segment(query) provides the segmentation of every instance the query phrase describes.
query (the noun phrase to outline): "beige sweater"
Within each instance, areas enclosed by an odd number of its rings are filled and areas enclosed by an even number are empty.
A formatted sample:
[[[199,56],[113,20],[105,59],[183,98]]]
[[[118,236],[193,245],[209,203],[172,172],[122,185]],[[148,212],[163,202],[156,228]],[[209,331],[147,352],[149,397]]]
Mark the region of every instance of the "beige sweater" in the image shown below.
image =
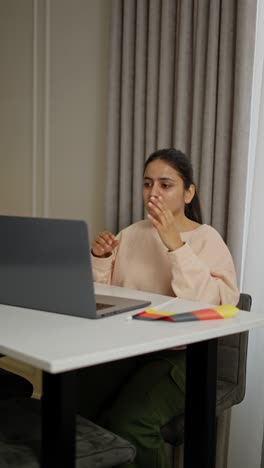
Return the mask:
[[[147,219],[136,223],[123,230],[118,234],[119,244],[110,257],[106,258],[97,258],[92,255],[93,275],[96,282],[105,283],[172,296],[215,304],[227,303],[234,304],[238,303],[239,293],[237,287],[235,270],[231,255],[226,245],[216,230],[210,226],[205,224],[192,231],[181,233],[182,241],[186,243],[174,252],[169,252],[162,242],[156,230]]]

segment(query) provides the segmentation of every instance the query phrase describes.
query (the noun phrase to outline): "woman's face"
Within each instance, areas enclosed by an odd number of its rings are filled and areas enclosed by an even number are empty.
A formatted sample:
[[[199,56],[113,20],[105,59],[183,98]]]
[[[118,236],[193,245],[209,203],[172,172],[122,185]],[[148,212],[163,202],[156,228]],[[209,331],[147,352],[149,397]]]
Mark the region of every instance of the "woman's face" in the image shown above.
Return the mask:
[[[194,187],[192,184],[189,190],[185,190],[183,181],[175,169],[173,169],[167,162],[160,160],[156,160],[148,164],[144,174],[144,181],[143,196],[145,209],[153,216],[154,214],[148,204],[152,196],[155,198],[162,196],[168,208],[172,211],[173,215],[183,214],[184,212],[185,203],[189,203],[193,197],[194,193]]]

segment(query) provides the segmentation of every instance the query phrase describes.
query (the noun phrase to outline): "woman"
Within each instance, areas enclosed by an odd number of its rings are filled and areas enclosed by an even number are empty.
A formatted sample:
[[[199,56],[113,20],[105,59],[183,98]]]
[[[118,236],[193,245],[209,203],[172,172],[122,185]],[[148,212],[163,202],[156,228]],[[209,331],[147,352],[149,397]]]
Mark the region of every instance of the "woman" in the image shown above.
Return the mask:
[[[94,280],[100,282],[215,304],[227,303],[236,305],[239,295],[233,261],[228,249],[221,237],[213,228],[202,223],[200,205],[193,178],[193,171],[189,159],[180,151],[171,148],[157,151],[151,155],[145,163],[143,197],[148,219],[136,223],[123,230],[117,237],[107,231],[98,234],[92,245],[92,256]],[[137,447],[137,458],[130,468],[158,467],[163,468],[168,467],[163,440],[159,429],[184,410],[185,364],[185,352],[181,350],[168,350],[114,365],[109,365],[96,370],[93,378],[97,383],[102,375],[101,409],[105,418],[104,423],[107,428],[131,441]],[[105,368],[108,368],[110,381],[114,382],[114,389],[106,389]],[[85,385],[81,382],[81,409],[85,404]],[[113,371],[117,372],[118,378],[114,379]],[[91,417],[90,413],[86,411],[86,415]]]

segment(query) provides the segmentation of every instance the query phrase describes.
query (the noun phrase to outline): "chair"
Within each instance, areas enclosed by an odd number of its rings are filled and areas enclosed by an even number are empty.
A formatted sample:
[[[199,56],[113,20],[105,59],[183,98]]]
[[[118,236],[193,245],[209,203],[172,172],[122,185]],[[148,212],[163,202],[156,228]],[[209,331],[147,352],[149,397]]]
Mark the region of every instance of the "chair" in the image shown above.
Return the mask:
[[[224,337],[218,339],[218,358],[217,381],[217,393],[216,397],[217,401],[216,411],[217,417],[217,444],[216,451],[219,456],[215,457],[221,461],[221,468],[226,467],[227,461],[229,430],[231,408],[242,401],[245,395],[246,383],[246,366],[247,354],[248,332],[241,333]],[[183,444],[184,434],[184,416],[182,415],[175,418],[168,424],[163,427],[161,431],[165,442],[175,447],[179,447]],[[252,300],[250,295],[241,293],[237,307],[243,310],[250,311]],[[175,458],[175,452],[172,457]]]
[[[16,399],[12,400],[0,401],[0,464],[1,468],[40,468],[41,439],[41,401],[32,399]],[[127,441],[84,418],[77,416],[76,427],[76,468],[110,468],[125,463],[131,463],[135,457],[135,448]]]
[[[0,369],[0,464],[1,468],[40,468],[41,433],[41,401],[28,398],[32,395],[33,389],[32,384],[22,377],[2,369]],[[125,463],[129,463],[133,461],[135,457],[136,451],[132,444],[118,436],[106,430],[84,418],[77,416],[76,427],[76,468],[110,468]]]

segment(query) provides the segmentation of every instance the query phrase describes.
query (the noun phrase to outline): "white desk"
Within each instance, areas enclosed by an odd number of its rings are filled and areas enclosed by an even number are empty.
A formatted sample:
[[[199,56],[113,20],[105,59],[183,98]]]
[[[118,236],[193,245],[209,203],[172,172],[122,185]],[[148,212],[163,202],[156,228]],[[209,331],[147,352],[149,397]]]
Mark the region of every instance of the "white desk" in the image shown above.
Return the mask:
[[[194,354],[201,353],[200,362],[204,364],[209,354],[216,360],[216,356],[212,352],[212,346],[216,342],[215,338],[264,326],[264,317],[255,313],[240,312],[234,319],[183,323],[132,321],[130,312],[98,320],[90,320],[1,305],[0,310],[0,353],[4,354],[32,365],[43,370],[43,451],[42,468],[57,468],[59,459],[64,468],[73,468],[75,455],[74,434],[75,429],[74,424],[75,407],[74,402],[74,370],[84,367],[186,344],[191,351],[195,345]],[[112,294],[148,298],[152,301],[152,305],[181,312],[202,308],[207,305],[146,293],[96,284],[96,292],[108,294],[110,288]],[[215,377],[213,375],[208,384],[214,392]],[[192,438],[189,432],[185,437]],[[191,467],[186,460],[185,466]]]

